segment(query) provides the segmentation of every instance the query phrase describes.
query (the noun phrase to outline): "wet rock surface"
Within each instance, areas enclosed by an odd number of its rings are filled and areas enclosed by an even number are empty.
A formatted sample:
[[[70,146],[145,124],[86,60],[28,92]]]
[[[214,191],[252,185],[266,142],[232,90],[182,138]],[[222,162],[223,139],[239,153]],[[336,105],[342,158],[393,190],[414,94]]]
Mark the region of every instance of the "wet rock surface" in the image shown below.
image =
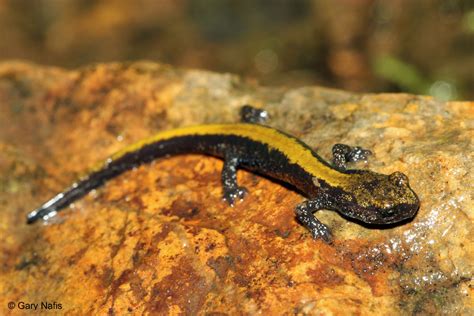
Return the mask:
[[[378,314],[470,314],[474,313],[473,292],[473,149],[474,104],[469,102],[442,103],[429,98],[400,94],[355,94],[317,87],[290,89],[260,86],[242,81],[236,76],[189,70],[180,70],[154,63],[102,64],[71,71],[11,62],[0,64],[0,304],[1,313],[19,314],[27,310],[7,309],[8,302],[61,303],[61,312],[114,314],[133,313],[263,313],[312,314],[341,313]],[[405,225],[383,229],[361,226],[326,210],[316,215],[332,229],[335,239],[332,245],[312,240],[310,233],[295,221],[293,208],[304,198],[291,189],[246,171],[238,171],[239,182],[250,190],[246,199],[231,208],[221,200],[220,160],[200,155],[186,155],[159,160],[123,174],[77,202],[48,224],[25,225],[25,216],[29,211],[69,185],[92,166],[127,145],[161,130],[194,124],[238,121],[238,108],[247,103],[267,109],[271,116],[270,125],[299,137],[328,160],[332,144],[340,142],[369,148],[374,154],[367,163],[354,166],[388,174],[398,170],[408,175],[412,187],[420,197],[421,207],[416,218]]]

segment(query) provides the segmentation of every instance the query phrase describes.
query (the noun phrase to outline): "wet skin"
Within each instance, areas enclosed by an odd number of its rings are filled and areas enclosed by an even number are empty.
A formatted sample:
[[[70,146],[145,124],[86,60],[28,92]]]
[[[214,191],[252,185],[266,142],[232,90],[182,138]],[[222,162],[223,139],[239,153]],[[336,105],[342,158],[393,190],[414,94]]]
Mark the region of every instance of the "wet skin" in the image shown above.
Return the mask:
[[[370,151],[337,143],[333,148],[333,166],[318,156],[312,149],[297,139],[278,130],[261,125],[267,118],[266,112],[249,106],[243,106],[241,116],[246,123],[202,125],[166,131],[132,145],[113,155],[106,163],[94,168],[89,175],[30,213],[27,218],[27,223],[33,223],[40,219],[46,220],[92,190],[102,185],[108,180],[139,165],[159,158],[190,153],[206,154],[224,159],[222,174],[223,198],[232,206],[236,200],[244,198],[247,190],[237,184],[236,173],[238,168],[244,168],[259,174],[285,182],[293,186],[309,199],[296,206],[295,213],[297,218],[311,233],[314,239],[320,238],[326,242],[331,242],[332,237],[329,229],[316,218],[313,213],[322,209],[337,211],[344,216],[368,224],[389,225],[402,222],[414,217],[419,207],[419,199],[410,187],[406,176],[399,172],[385,175],[365,170],[346,170],[346,163],[366,159]]]

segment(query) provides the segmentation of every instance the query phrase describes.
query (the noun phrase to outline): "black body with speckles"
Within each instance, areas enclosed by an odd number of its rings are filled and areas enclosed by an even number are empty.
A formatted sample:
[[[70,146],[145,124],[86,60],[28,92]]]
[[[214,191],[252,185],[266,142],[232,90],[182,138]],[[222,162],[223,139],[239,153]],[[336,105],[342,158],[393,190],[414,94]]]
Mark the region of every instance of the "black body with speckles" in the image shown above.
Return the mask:
[[[320,238],[329,243],[332,239],[329,229],[314,217],[313,213],[321,209],[327,209],[337,211],[343,215],[370,224],[391,224],[400,222],[414,217],[419,207],[419,200],[408,184],[408,179],[402,173],[396,172],[388,176],[365,170],[346,170],[346,163],[366,159],[370,151],[337,143],[333,148],[333,167],[323,160],[307,146],[294,137],[263,126],[248,125],[235,126],[235,133],[219,126],[220,133],[202,132],[216,127],[211,125],[199,127],[192,133],[182,135],[177,132],[173,136],[141,145],[138,149],[127,152],[112,160],[101,169],[93,172],[86,178],[76,183],[69,189],[59,194],[28,215],[27,223],[32,223],[42,218],[47,219],[62,209],[112,178],[134,167],[158,158],[190,153],[204,154],[218,157],[224,160],[222,175],[223,197],[232,206],[236,199],[242,199],[246,193],[246,189],[238,186],[236,176],[237,168],[242,167],[257,173],[291,184],[310,199],[297,206],[295,212],[298,219],[312,234],[313,238]],[[261,123],[268,117],[266,112],[244,105],[241,115],[246,122]],[[314,161],[306,166],[294,162],[300,154],[305,154],[307,160]],[[345,176],[344,185],[331,185],[328,181],[341,175]],[[287,143],[292,146],[292,153],[286,152],[286,147],[281,145]],[[280,146],[272,144],[274,138],[279,138]],[[326,173],[326,178],[318,175],[318,169]],[[261,133],[262,139],[254,135],[253,130]]]

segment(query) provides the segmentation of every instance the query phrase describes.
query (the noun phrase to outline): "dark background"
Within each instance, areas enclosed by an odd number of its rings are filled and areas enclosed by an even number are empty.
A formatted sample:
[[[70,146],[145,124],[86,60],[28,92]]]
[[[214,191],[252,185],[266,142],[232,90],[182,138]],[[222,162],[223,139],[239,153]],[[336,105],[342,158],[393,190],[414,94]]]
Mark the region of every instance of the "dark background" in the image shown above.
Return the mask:
[[[25,59],[39,63],[73,68],[88,63],[145,59],[168,63],[182,67],[192,67],[239,74],[247,78],[256,78],[263,84],[294,86],[315,84],[361,92],[405,92],[433,95],[441,100],[474,99],[474,0],[468,0],[292,0],[255,0],[251,1],[233,0],[186,1],[182,0],[118,0],[114,1],[82,0],[0,0],[0,60],[13,59]]]

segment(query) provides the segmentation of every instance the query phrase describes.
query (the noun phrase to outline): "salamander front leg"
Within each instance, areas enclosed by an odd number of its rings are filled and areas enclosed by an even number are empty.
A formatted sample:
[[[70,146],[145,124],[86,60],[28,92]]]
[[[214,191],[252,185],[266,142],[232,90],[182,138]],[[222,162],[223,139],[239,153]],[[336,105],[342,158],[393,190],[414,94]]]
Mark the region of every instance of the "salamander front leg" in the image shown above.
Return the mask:
[[[237,181],[237,168],[240,160],[236,157],[230,157],[226,156],[221,176],[222,183],[223,189],[223,197],[232,207],[236,199],[243,199],[247,192],[247,190],[243,187],[238,186]]]
[[[317,219],[315,217],[313,213],[321,209],[327,208],[329,204],[327,199],[325,195],[321,195],[321,196],[311,200],[307,200],[298,205],[295,210],[296,216],[301,223],[311,232],[313,238],[316,239],[320,238],[327,243],[332,243],[332,236],[328,227],[323,224]]]
[[[359,161],[363,160],[367,160],[368,156],[372,154],[371,150],[367,150],[357,146],[356,147],[352,147],[348,145],[342,144],[335,144],[332,149],[333,157],[333,164],[340,169],[345,170],[347,167],[347,163]]]

